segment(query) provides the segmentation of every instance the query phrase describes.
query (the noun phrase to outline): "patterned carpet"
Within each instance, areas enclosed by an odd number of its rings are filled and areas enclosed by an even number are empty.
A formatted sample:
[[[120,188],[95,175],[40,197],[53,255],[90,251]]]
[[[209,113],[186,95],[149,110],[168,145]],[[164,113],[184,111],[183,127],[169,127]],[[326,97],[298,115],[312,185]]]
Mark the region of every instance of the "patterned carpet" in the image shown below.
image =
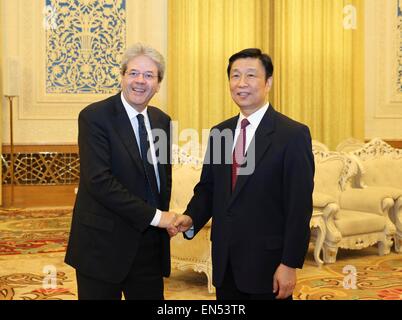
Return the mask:
[[[31,254],[36,253],[59,252],[65,251],[68,237],[71,218],[71,208],[62,208],[58,209],[19,210],[11,211],[0,211],[0,255]]]
[[[77,299],[74,269],[63,263],[64,253],[66,247],[71,216],[71,208],[65,208],[49,209],[43,208],[12,211],[0,211],[0,300],[35,300],[58,299],[68,300]],[[357,251],[347,250],[339,250],[337,262],[334,264],[317,267],[314,261],[311,247],[306,258],[304,268],[298,271],[298,282],[294,294],[294,299],[301,300],[402,300],[402,254],[393,253],[382,257],[377,256],[375,247]],[[165,280],[165,298],[169,300],[181,300],[185,299],[200,300],[214,300],[216,295],[208,293],[206,276],[192,271],[172,270],[171,277]],[[356,269],[356,282],[348,275],[348,271],[343,272],[344,267]],[[347,285],[356,289],[345,289],[344,280],[348,280]]]

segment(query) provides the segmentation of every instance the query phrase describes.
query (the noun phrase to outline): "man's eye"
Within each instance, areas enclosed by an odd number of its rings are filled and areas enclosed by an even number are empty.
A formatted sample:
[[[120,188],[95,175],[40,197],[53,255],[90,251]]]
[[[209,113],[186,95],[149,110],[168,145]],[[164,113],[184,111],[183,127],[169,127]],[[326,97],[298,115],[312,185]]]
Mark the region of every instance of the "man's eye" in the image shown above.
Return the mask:
[[[153,73],[145,73],[144,76],[146,79],[153,79],[154,76]]]

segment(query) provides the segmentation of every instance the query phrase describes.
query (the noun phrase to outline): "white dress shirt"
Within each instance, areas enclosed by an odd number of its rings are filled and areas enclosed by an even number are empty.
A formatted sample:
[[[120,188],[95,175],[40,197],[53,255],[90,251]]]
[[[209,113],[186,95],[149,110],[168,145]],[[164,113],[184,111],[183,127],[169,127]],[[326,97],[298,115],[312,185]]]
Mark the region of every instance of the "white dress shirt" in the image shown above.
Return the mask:
[[[250,124],[246,127],[246,143],[245,147],[246,153],[250,144],[261,121],[269,106],[269,103],[268,103],[262,107],[258,110],[249,116],[247,118]],[[233,153],[237,140],[241,130],[241,121],[246,118],[242,113],[240,113],[236,128],[233,142],[234,141],[232,149],[232,153]]]
[[[157,182],[158,191],[160,192],[160,183],[159,172],[157,164],[157,161],[154,144],[150,123],[147,112],[147,107],[141,113],[144,117],[144,121],[147,132],[149,139],[150,149]],[[135,134],[135,136],[140,154],[141,154],[141,150],[139,136],[139,127],[137,115],[141,114],[131,106],[126,100],[122,91],[121,96],[121,100],[130,120],[133,129]],[[151,223],[152,226],[156,226],[159,224],[161,217],[161,212],[158,208],[154,217]]]
[[[269,101],[268,103],[255,112],[249,116],[247,118],[250,123],[246,128],[246,144],[245,148],[246,152],[263,117],[269,107]],[[239,117],[235,131],[233,143],[232,152],[233,153],[236,143],[236,142],[241,130],[241,121],[246,118],[240,111]],[[190,238],[194,237],[194,227],[192,226],[189,230],[185,232],[186,236]]]

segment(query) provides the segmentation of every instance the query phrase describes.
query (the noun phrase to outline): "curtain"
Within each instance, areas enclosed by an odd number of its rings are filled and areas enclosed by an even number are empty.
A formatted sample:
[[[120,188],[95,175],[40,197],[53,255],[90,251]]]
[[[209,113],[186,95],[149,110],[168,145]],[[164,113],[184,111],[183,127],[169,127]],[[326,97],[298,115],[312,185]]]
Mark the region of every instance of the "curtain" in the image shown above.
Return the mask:
[[[258,47],[273,57],[274,69],[274,82],[269,99],[276,109],[288,116],[309,126],[313,137],[333,148],[342,140],[351,136],[364,139],[364,45],[363,0],[331,0],[327,1],[317,0],[168,0],[168,113],[179,122],[179,129],[194,128],[200,133],[202,129],[206,129],[238,113],[238,108],[231,100],[226,72],[228,58],[235,52],[248,47]],[[354,25],[354,17],[358,18]]]
[[[275,0],[274,55],[274,101],[276,106],[283,113],[310,126],[313,138],[323,142],[333,149],[339,142],[351,136],[360,139],[364,139],[364,39],[363,4],[361,0],[353,1],[333,0],[329,1],[315,0]]]
[[[269,52],[272,29],[269,26],[271,0],[169,0],[168,7],[168,112],[174,120],[179,121],[179,129],[194,128],[200,134],[202,129],[207,129],[229,117],[236,115],[239,111],[237,106],[231,100],[226,72],[228,58],[234,53],[248,47],[259,47]]]

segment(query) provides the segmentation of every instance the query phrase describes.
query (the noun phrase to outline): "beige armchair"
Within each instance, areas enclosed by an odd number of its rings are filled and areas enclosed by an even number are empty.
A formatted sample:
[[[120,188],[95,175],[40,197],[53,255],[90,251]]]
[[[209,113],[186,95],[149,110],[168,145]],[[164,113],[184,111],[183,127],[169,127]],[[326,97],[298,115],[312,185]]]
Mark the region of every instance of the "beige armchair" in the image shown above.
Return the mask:
[[[349,156],[343,153],[323,151],[315,149],[313,144],[316,169],[313,199],[314,210],[323,212],[326,229],[326,235],[323,247],[323,258],[325,263],[334,263],[339,248],[350,249],[361,249],[378,243],[379,255],[389,254],[395,228],[387,215],[394,204],[394,200],[386,195],[361,189],[352,188],[353,179],[359,172],[358,164]]]
[[[359,166],[359,174],[356,176],[355,183],[358,187],[367,189],[367,193],[376,193],[386,194],[394,200],[395,204],[390,211],[390,218],[396,227],[395,242],[395,252],[402,252],[402,150],[394,148],[380,139],[377,137],[351,153],[355,158]]]
[[[171,256],[172,268],[183,270],[191,269],[197,272],[202,272],[206,274],[208,281],[208,292],[213,294],[214,290],[212,283],[212,272],[211,249],[210,233],[211,221],[209,221],[199,233],[190,241],[183,238],[181,233],[171,239]],[[172,171],[172,194],[170,206],[171,210],[179,213],[183,213],[193,194],[193,189],[198,182],[200,177],[202,165],[202,159],[188,155],[184,150],[174,144],[172,154],[174,163]]]

